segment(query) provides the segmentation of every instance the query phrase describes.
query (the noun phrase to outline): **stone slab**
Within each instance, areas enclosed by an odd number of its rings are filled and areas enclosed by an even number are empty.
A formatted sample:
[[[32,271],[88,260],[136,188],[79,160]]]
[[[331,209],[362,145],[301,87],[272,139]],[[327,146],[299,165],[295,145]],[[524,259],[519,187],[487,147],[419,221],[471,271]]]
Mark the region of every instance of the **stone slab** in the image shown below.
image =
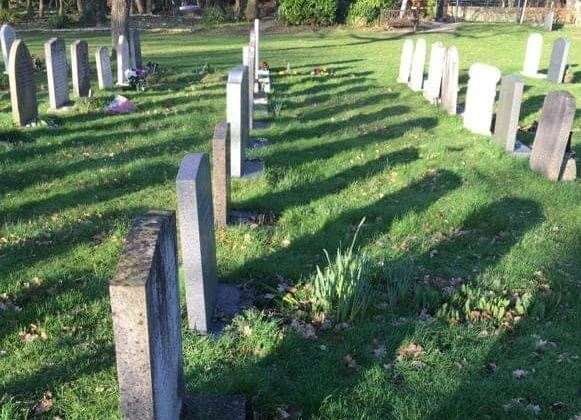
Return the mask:
[[[494,141],[508,153],[512,153],[515,149],[524,85],[521,78],[516,75],[510,75],[502,78],[498,103],[494,133]]]
[[[468,84],[466,96],[466,104],[463,116],[464,127],[476,134],[487,135],[491,135],[491,131],[492,119],[496,94],[496,87],[501,75],[500,71],[496,67],[480,63],[475,63],[470,67]]]
[[[539,69],[542,52],[543,44],[543,36],[539,33],[533,33],[529,35],[527,42],[524,61],[523,66],[522,74],[528,77],[535,78],[542,78],[543,76],[538,73]]]
[[[109,89],[113,88],[113,77],[109,50],[105,47],[98,47],[96,51],[95,56],[99,88],[102,90]]]
[[[140,37],[140,33],[139,29],[135,28],[131,28],[128,32],[128,41],[130,61],[130,67],[133,69],[143,69],[142,56],[141,44]]]
[[[564,38],[558,38],[553,45],[547,77],[547,80],[553,83],[562,83],[564,78],[566,69],[568,62],[568,58],[571,42]]]
[[[10,92],[13,120],[15,124],[22,127],[34,122],[38,119],[38,113],[37,92],[33,62],[28,49],[22,40],[18,39],[14,41],[10,50],[9,63],[9,76]]]
[[[446,49],[441,42],[435,42],[431,48],[430,58],[428,72],[428,76],[424,86],[423,96],[432,104],[436,104],[440,97],[444,67]]]
[[[14,29],[8,24],[3,24],[0,28],[0,44],[2,52],[3,59],[5,67],[5,73],[8,75],[10,50],[13,43],[16,39],[16,33]]]
[[[239,66],[230,71],[229,74],[226,91],[227,95],[227,110],[226,108],[227,121],[230,125],[231,153],[230,152],[231,166],[231,176],[237,178],[242,177],[245,171],[244,167],[245,157],[245,150],[247,146],[249,132],[248,103],[249,98],[248,91],[248,68],[245,66]]]
[[[254,61],[255,57],[254,52],[254,46],[244,46],[243,49],[243,65],[248,68],[248,104],[249,108],[248,110],[249,130],[252,130],[254,127],[254,91],[253,82],[255,79],[255,65]]]
[[[409,84],[410,89],[417,92],[422,90],[424,77],[424,69],[426,57],[427,50],[426,39],[421,38],[416,41],[416,43],[413,55],[411,71]]]
[[[78,40],[71,45],[71,63],[73,87],[73,91],[77,97],[89,97],[91,87],[90,84],[90,71],[89,58],[88,45],[86,41]]]
[[[212,185],[214,216],[215,227],[223,227],[227,225],[230,202],[230,131],[228,123],[223,122],[218,124],[215,128],[212,142],[213,148],[212,158],[213,162],[212,169]]]
[[[126,76],[126,72],[130,69],[130,54],[128,41],[124,35],[120,35],[118,41],[116,50],[117,62],[117,84],[120,86],[128,86],[128,80]]]
[[[449,115],[455,115],[457,112],[457,102],[459,86],[459,59],[457,47],[453,46],[446,49],[446,53],[444,71],[442,82],[442,87],[441,106],[446,110]]]
[[[402,49],[400,60],[400,64],[398,76],[397,81],[399,83],[403,83],[407,84],[409,82],[412,65],[412,61],[414,49],[414,44],[412,39],[406,39],[403,44]]]
[[[66,55],[66,48],[64,40],[60,38],[52,38],[44,44],[47,76],[49,101],[50,110],[58,110],[69,105],[70,101],[69,95],[68,72],[68,67]]]

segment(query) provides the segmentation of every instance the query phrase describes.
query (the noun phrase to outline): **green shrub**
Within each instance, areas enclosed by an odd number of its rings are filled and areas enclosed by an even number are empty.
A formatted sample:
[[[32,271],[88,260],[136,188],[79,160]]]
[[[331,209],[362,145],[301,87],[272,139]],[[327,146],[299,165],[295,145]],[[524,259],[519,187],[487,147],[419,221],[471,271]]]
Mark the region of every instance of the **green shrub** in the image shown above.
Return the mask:
[[[47,20],[48,27],[51,29],[62,29],[66,28],[71,27],[74,23],[72,19],[66,15],[51,15]]]
[[[0,24],[14,24],[18,22],[19,20],[19,16],[15,11],[7,9],[3,9],[1,10],[0,11]]]
[[[330,25],[336,22],[337,6],[337,0],[281,0],[278,11],[279,17],[282,22],[292,25],[310,24],[311,25]]]
[[[348,23],[354,25],[368,25],[377,22],[381,9],[392,8],[395,0],[354,0],[349,8],[347,20]]]
[[[212,25],[217,25],[223,23],[227,21],[227,14],[221,7],[212,6],[204,8],[201,22],[205,25],[211,26]]]

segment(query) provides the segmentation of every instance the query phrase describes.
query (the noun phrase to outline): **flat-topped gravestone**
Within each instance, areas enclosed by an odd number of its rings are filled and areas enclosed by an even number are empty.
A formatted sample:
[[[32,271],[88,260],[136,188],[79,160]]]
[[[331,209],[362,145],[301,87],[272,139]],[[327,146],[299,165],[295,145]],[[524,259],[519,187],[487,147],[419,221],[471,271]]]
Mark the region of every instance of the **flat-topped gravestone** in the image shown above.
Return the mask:
[[[248,110],[249,130],[253,130],[254,126],[254,89],[253,82],[255,79],[254,47],[250,45],[243,47],[243,65],[248,68]]]
[[[230,202],[230,131],[228,123],[222,122],[215,127],[212,145],[212,156],[213,160],[212,171],[212,181],[214,220],[216,227],[223,227],[227,225]]]
[[[548,81],[555,83],[562,83],[563,81],[567,64],[569,51],[571,45],[570,41],[564,38],[558,38],[553,45],[547,77]]]
[[[453,46],[446,49],[446,53],[444,71],[442,83],[441,106],[451,115],[455,115],[457,111],[457,101],[459,86],[459,57],[457,48]]]
[[[127,86],[128,84],[127,72],[130,68],[130,56],[128,42],[124,35],[120,35],[118,40],[118,44],[116,49],[117,63],[117,84],[120,86]]]
[[[184,400],[183,389],[181,319],[175,219],[175,212],[151,212],[146,215],[135,219],[126,240],[116,273],[109,285],[117,370],[122,418],[131,420],[154,419],[180,419]]]
[[[255,19],[254,22],[254,36],[255,58],[255,74],[258,75],[258,73],[261,67],[260,58],[260,19]]]
[[[414,48],[413,39],[406,39],[403,45],[401,54],[399,71],[398,76],[397,83],[409,83]]]
[[[9,64],[9,60],[10,50],[13,43],[16,39],[16,32],[11,26],[7,24],[3,24],[0,28],[0,44],[2,51],[3,60],[5,65],[5,73],[8,74]]]
[[[432,44],[429,64],[428,75],[424,88],[424,96],[430,103],[435,104],[439,100],[440,96],[444,66],[445,54],[446,50],[444,46],[441,42],[437,42]]]
[[[245,66],[239,66],[229,72],[227,87],[227,107],[226,111],[227,117],[227,121],[230,125],[231,153],[230,152],[231,166],[231,177],[242,177],[244,174],[245,149],[248,141],[248,88],[248,68]]]
[[[178,220],[185,282],[187,311],[189,328],[204,333],[210,332],[215,305],[217,281],[216,274],[216,255],[215,244],[213,199],[208,154],[196,153],[186,155],[181,163],[176,181],[177,187]]]
[[[416,41],[412,62],[411,72],[409,84],[410,89],[417,92],[422,90],[422,86],[424,77],[424,67],[425,63],[427,46],[426,45],[426,39],[421,38]]]
[[[134,69],[140,69],[143,67],[142,62],[142,57],[140,37],[140,33],[139,29],[133,28],[129,30],[129,41],[128,39],[130,58],[130,67]]]
[[[496,87],[501,75],[500,71],[496,67],[480,63],[475,63],[470,67],[469,74],[469,79],[466,96],[466,102],[465,111],[463,116],[464,122],[464,127],[476,134],[490,135],[495,98],[496,98]]]
[[[559,180],[566,171],[570,158],[567,154],[570,144],[570,138],[572,126],[576,110],[576,102],[574,97],[569,93],[565,91],[554,91],[547,94],[544,102],[540,119],[536,133],[529,162],[531,169],[541,173],[551,180]],[[569,174],[567,179],[571,179]]]
[[[60,38],[52,38],[44,44],[48,87],[49,102],[51,110],[57,110],[68,105],[70,101],[69,96],[68,73],[68,68],[66,56],[66,48],[64,40]]]
[[[71,45],[71,64],[73,85],[73,89],[76,96],[81,97],[88,97],[90,92],[90,69],[89,60],[88,45],[86,41],[78,40]]]
[[[543,43],[543,36],[539,33],[532,33],[528,37],[523,67],[522,74],[528,77],[535,78],[541,78],[544,76],[538,73],[539,69],[540,61],[542,53]]]
[[[111,65],[110,56],[108,48],[104,47],[98,47],[96,51],[95,56],[99,88],[102,90],[109,89],[113,87],[113,77]]]
[[[516,75],[509,75],[502,78],[498,103],[494,133],[494,141],[507,152],[510,153],[527,156],[530,151],[527,146],[517,143],[517,134],[524,84],[521,78]]]
[[[38,116],[38,110],[36,84],[34,74],[33,62],[28,49],[22,40],[15,40],[10,50],[9,63],[9,76],[10,92],[13,120],[19,126],[24,126],[37,120]]]

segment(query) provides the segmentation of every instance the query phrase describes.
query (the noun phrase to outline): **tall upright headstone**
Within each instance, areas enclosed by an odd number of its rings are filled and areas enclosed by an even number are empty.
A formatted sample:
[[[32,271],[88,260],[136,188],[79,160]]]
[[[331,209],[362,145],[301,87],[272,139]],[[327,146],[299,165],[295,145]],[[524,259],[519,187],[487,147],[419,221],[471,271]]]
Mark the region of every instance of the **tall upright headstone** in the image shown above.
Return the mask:
[[[426,50],[427,48],[425,39],[421,38],[416,41],[412,62],[411,72],[409,84],[410,89],[417,92],[422,90],[423,81],[424,77],[424,70],[426,55]]]
[[[546,15],[543,22],[543,26],[546,31],[552,31],[554,23],[555,16],[555,12],[552,8]]]
[[[216,299],[217,280],[216,275],[216,260],[213,200],[209,161],[207,154],[200,153],[186,155],[180,165],[176,181],[177,190],[178,223],[179,229],[185,282],[187,311],[189,328],[206,334],[210,330]]]
[[[520,77],[516,75],[509,75],[502,78],[498,103],[494,133],[494,141],[508,153],[514,153],[517,140],[517,135],[523,92],[524,83]]]
[[[453,46],[446,49],[445,65],[442,83],[442,87],[441,106],[451,115],[455,115],[457,111],[457,101],[459,85],[459,57],[457,48]]]
[[[64,40],[60,38],[52,38],[44,44],[48,87],[49,102],[51,110],[57,110],[65,106],[70,102],[69,97],[68,74],[68,68],[66,56],[66,48]]]
[[[523,67],[522,74],[528,77],[535,78],[541,78],[542,76],[538,73],[539,69],[540,61],[542,53],[543,43],[543,36],[539,33],[532,33],[528,37]]]
[[[184,399],[180,305],[175,217],[175,212],[151,212],[135,219],[129,232],[117,267],[117,271],[109,286],[115,344],[116,362],[122,417],[130,420],[153,419],[180,419]]]
[[[404,41],[401,54],[399,72],[397,82],[400,83],[407,83],[409,82],[412,65],[412,60],[413,56],[414,46],[413,40],[408,38]]]
[[[117,61],[117,84],[120,86],[128,86],[128,80],[126,72],[130,69],[130,57],[128,41],[124,35],[120,35],[118,39],[118,43],[116,51]]]
[[[73,85],[73,89],[76,96],[81,97],[88,97],[90,92],[90,69],[89,60],[88,45],[86,41],[78,40],[71,45],[71,64]]]
[[[558,38],[553,45],[547,77],[548,81],[555,83],[562,83],[564,78],[566,68],[568,60],[568,56],[571,43],[568,39],[562,38]]]
[[[567,156],[568,149],[570,148],[570,136],[576,110],[576,103],[575,99],[569,92],[563,91],[554,91],[547,94],[545,98],[529,161],[530,168],[545,175],[548,179],[556,181],[562,178],[571,157]]]
[[[134,69],[140,69],[143,67],[142,60],[141,44],[140,37],[140,33],[139,29],[135,28],[131,28],[129,31],[129,41],[128,39],[130,58],[130,67]]]
[[[109,89],[113,87],[113,76],[112,71],[109,51],[107,47],[98,47],[96,51],[95,56],[97,72],[99,88],[102,90],[105,89]]]
[[[5,65],[5,73],[8,74],[9,64],[9,60],[10,50],[13,43],[16,39],[16,32],[11,26],[7,24],[3,24],[0,28],[0,44],[2,51],[3,60]]]
[[[31,56],[28,49],[22,40],[18,39],[14,41],[10,50],[9,63],[9,76],[10,92],[13,120],[19,126],[24,126],[37,120],[38,116],[37,94],[33,63]]]
[[[480,63],[475,63],[470,67],[468,84],[466,96],[466,102],[465,111],[463,116],[464,122],[464,127],[476,134],[490,135],[494,105],[496,96],[496,87],[501,75],[500,71],[496,67]]]
[[[212,144],[213,148],[212,181],[214,220],[216,227],[222,227],[227,225],[230,202],[230,130],[227,122],[221,122],[215,128]]]
[[[257,76],[261,66],[260,57],[260,19],[255,19],[254,22],[255,54],[255,73]]]
[[[446,48],[444,46],[441,42],[437,42],[432,44],[429,63],[428,76],[424,88],[424,96],[430,103],[435,104],[440,97],[444,68],[444,64]]]
[[[254,88],[253,84],[255,68],[254,58],[254,48],[251,44],[247,46],[243,47],[243,65],[248,68],[248,108],[249,130],[253,130],[254,126]]]
[[[227,87],[227,107],[226,111],[227,117],[227,121],[230,125],[231,151],[230,155],[231,163],[231,177],[242,177],[244,173],[245,150],[248,140],[248,80],[248,68],[245,66],[239,66],[229,72]]]

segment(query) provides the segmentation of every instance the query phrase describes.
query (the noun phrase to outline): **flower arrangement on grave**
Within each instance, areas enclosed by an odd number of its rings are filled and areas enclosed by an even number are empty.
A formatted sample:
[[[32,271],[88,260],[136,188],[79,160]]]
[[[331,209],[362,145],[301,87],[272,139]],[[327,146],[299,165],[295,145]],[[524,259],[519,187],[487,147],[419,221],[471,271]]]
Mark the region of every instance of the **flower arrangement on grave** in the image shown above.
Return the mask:
[[[322,67],[316,66],[311,73],[311,76],[328,76],[333,75],[333,72],[326,67]]]
[[[129,69],[126,71],[126,75],[130,88],[134,89],[137,91],[143,91],[150,86],[159,83],[161,78],[167,74],[167,70],[157,63],[152,62],[148,62],[143,69]]]

